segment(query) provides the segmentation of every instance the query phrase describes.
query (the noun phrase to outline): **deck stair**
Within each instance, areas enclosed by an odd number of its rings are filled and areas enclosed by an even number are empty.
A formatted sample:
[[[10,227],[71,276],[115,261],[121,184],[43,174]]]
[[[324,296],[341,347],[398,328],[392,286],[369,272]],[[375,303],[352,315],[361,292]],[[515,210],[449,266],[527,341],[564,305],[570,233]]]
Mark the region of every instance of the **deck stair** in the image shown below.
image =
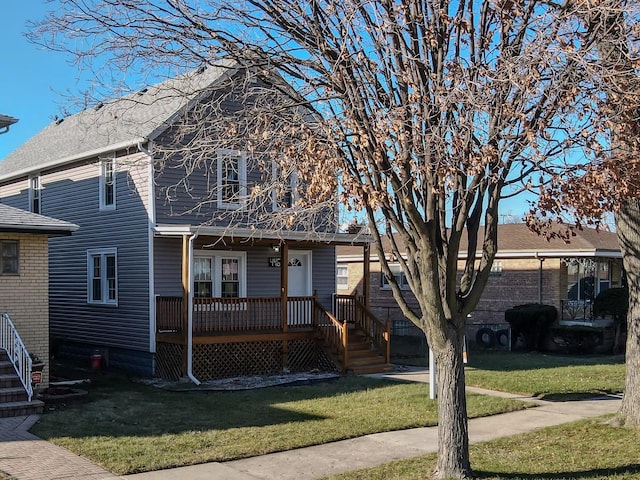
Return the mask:
[[[42,413],[45,404],[42,401],[33,399],[28,402],[28,396],[12,363],[4,350],[0,350],[0,418],[2,418]]]
[[[385,358],[367,337],[364,331],[359,326],[350,326],[349,330],[347,350],[347,360],[346,371],[356,375],[389,372],[394,370],[394,366],[386,362]]]

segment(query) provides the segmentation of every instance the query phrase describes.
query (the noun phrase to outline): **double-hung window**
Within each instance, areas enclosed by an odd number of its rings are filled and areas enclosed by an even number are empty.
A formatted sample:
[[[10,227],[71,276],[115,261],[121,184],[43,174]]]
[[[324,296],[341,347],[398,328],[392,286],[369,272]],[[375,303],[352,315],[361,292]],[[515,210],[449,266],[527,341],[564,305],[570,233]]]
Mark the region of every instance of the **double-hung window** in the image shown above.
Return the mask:
[[[274,161],[273,170],[273,178],[272,197],[273,211],[293,207],[298,198],[297,188],[298,186],[298,180],[297,173],[294,171],[284,172],[281,167]]]
[[[87,253],[87,275],[88,283],[87,287],[88,295],[88,303],[99,304],[117,305],[118,292],[117,283],[117,249],[106,249],[104,250],[89,250]]]
[[[237,298],[246,296],[246,252],[233,252],[209,251],[209,252],[195,252],[193,270],[193,291],[195,297]]]
[[[336,269],[337,271],[337,289],[347,289],[349,286],[349,265],[337,265]]]
[[[29,198],[30,210],[32,213],[41,214],[41,193],[42,189],[41,184],[41,177],[38,175],[29,178]]]
[[[115,157],[103,160],[100,163],[100,189],[99,193],[100,201],[100,209],[105,210],[116,209],[116,170]]]
[[[19,245],[18,241],[10,240],[2,240],[0,243],[1,256],[0,257],[0,274],[14,275],[19,273]]]
[[[398,286],[402,289],[408,289],[409,287],[406,277],[399,264],[391,264],[389,266]],[[387,278],[383,272],[381,275],[381,287],[384,289],[390,289],[391,287]]]
[[[239,151],[224,149],[220,149],[217,153],[217,206],[220,208],[240,208],[246,195],[246,155]]]

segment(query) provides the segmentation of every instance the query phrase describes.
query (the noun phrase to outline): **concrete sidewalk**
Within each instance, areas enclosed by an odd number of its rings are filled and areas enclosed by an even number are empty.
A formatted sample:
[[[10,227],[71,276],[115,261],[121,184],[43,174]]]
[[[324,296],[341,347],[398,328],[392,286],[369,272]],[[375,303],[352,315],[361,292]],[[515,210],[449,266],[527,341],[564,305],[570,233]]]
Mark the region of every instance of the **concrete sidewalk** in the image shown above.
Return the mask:
[[[185,480],[223,479],[227,480],[254,480],[258,479],[283,480],[306,480],[317,479],[330,475],[377,465],[400,459],[416,457],[437,450],[437,426],[368,435],[353,439],[228,462],[205,464],[162,471],[151,472],[122,477],[131,480],[166,480],[178,478]],[[614,397],[603,397],[595,400],[566,402],[541,402],[539,406],[520,411],[469,420],[470,442],[474,443],[522,433],[541,428],[615,412],[619,407],[621,399]]]
[[[308,480],[343,472],[377,465],[399,459],[410,458],[437,450],[437,427],[431,427],[368,435],[348,440],[222,463],[212,463],[119,477],[66,450],[38,438],[27,432],[38,417],[31,416],[14,419],[0,419],[0,471],[5,471],[19,480],[97,480],[119,478],[134,480],[166,480],[178,478],[185,480],[253,480],[257,479]],[[470,443],[485,441],[614,412],[619,408],[620,398],[610,396],[584,401],[560,402],[546,402],[526,397],[470,388],[473,392],[513,398],[534,402],[538,405],[525,410],[469,420]],[[397,380],[425,382],[428,376],[424,369],[379,375]]]

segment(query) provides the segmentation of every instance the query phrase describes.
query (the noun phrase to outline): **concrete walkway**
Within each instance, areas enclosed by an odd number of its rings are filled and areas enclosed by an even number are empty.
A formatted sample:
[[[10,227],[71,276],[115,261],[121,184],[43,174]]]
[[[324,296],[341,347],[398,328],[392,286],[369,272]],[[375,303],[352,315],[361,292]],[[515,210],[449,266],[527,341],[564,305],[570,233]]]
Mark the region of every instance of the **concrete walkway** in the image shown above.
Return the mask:
[[[98,480],[112,478],[122,478],[130,480],[166,480],[178,478],[182,480],[254,480],[259,479],[298,480],[317,479],[333,474],[377,465],[399,459],[410,458],[437,450],[437,427],[431,427],[368,435],[354,439],[222,463],[212,463],[126,476],[118,477],[65,450],[26,432],[37,418],[20,416],[18,420],[0,418],[0,469],[21,480]],[[566,402],[547,402],[520,396],[470,388],[473,392],[497,395],[534,402],[538,405],[525,410],[469,420],[470,443],[485,441],[614,412],[619,408],[620,398],[609,396],[591,400]],[[428,374],[423,370],[380,375],[399,380],[425,382]]]

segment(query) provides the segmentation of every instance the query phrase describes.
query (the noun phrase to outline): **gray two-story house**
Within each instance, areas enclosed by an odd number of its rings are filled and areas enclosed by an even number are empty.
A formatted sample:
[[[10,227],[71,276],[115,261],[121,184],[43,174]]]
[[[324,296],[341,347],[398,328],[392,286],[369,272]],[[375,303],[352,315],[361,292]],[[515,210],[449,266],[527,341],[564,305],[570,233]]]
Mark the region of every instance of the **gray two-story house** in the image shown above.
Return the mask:
[[[195,134],[179,134],[190,124],[206,125],[202,112],[219,117],[240,112],[247,97],[228,93],[246,82],[246,73],[231,63],[221,62],[55,121],[0,162],[0,202],[70,222],[80,227],[74,236],[51,239],[49,258],[50,294],[50,331],[53,351],[86,359],[97,350],[107,364],[144,374],[171,378],[189,376],[195,381],[228,376],[321,368],[350,369],[346,351],[347,322],[333,316],[336,287],[336,244],[359,244],[366,250],[368,245],[359,236],[336,232],[334,220],[310,229],[264,221],[270,215],[294,208],[292,191],[260,203],[258,215],[247,203],[251,189],[265,180],[265,170],[239,141],[231,149],[218,142],[192,144]],[[370,337],[378,341],[385,361],[384,332],[372,331],[376,323],[369,321]],[[360,318],[369,318],[365,305],[354,297],[353,302],[362,308]],[[199,161],[184,161],[197,148]],[[325,211],[332,218],[336,211]]]

